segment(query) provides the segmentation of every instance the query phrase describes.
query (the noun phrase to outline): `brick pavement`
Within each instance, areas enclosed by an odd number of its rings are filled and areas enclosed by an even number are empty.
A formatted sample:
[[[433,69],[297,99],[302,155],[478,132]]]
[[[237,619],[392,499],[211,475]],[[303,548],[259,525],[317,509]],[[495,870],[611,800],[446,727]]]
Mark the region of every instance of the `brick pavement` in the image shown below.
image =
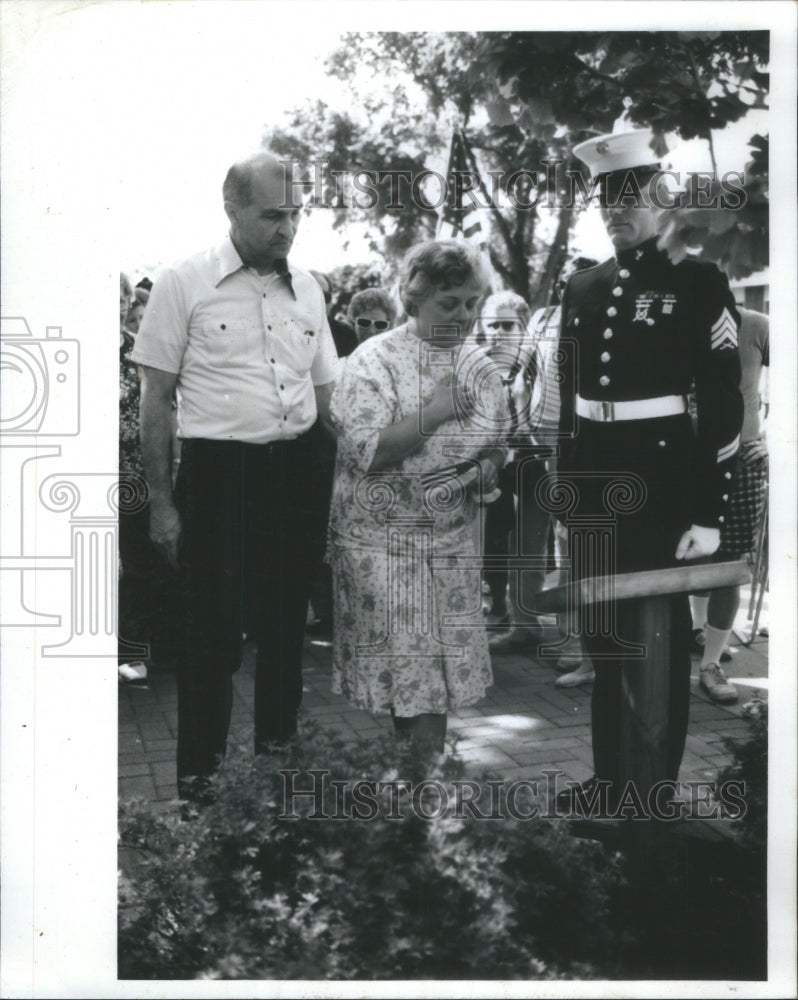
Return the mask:
[[[532,660],[526,652],[493,656],[494,684],[482,702],[450,715],[449,734],[458,739],[458,750],[470,770],[480,772],[486,769],[505,780],[539,776],[542,768],[558,768],[567,778],[582,782],[593,773],[590,743],[590,686],[564,690],[555,687],[556,672],[548,662]],[[169,809],[176,796],[175,765],[177,711],[175,674],[151,670],[146,686],[119,684],[119,797],[141,795],[153,801],[159,810]],[[741,698],[735,706],[721,706],[711,703],[697,687],[698,663],[694,657],[689,731],[680,780],[712,780],[729,758],[721,742],[724,736],[743,736],[748,729],[740,717],[741,706],[754,695],[767,696],[768,640],[760,635],[749,647],[737,646],[733,662],[725,666],[728,675],[738,686]],[[304,662],[304,695],[301,719],[313,719],[351,739],[390,730],[390,719],[373,717],[330,692],[331,644],[317,640],[306,640]],[[247,644],[244,666],[234,678],[235,697],[230,742],[252,739],[251,707],[254,681],[254,645]],[[738,622],[744,625],[747,600],[745,593]]]

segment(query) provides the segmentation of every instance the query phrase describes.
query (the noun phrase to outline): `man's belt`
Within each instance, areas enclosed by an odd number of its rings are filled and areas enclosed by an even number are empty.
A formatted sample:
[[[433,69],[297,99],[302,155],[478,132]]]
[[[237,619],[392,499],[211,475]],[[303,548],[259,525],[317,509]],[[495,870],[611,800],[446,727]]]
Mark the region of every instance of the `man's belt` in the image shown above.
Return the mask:
[[[608,422],[647,419],[687,413],[687,399],[681,395],[673,395],[630,401],[612,401],[590,400],[576,395],[576,413],[582,418],[600,422]]]

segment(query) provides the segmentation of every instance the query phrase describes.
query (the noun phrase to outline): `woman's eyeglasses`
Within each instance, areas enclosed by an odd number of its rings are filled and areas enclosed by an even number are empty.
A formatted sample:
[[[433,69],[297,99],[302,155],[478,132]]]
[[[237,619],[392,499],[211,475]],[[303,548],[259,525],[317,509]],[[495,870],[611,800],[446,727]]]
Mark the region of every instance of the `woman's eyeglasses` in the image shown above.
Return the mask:
[[[503,320],[501,321],[495,321],[487,323],[486,325],[488,329],[495,331],[501,330],[502,332],[509,333],[519,325],[519,320]]]
[[[374,320],[363,317],[359,317],[356,321],[357,328],[366,329],[372,327],[378,331],[383,331],[387,330],[390,324],[387,320]]]

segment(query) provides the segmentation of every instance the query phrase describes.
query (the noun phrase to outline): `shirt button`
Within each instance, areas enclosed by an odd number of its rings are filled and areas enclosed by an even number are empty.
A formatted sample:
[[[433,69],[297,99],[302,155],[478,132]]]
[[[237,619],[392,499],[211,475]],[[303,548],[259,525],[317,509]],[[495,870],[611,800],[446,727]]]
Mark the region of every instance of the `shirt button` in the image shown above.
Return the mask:
[[[283,390],[284,390],[284,384],[280,384],[280,389]]]
[[[611,356],[609,352],[603,352],[600,359],[604,363],[608,363],[611,357]]]
[[[728,501],[729,497],[729,495],[728,494],[724,494],[722,497],[723,502],[724,501]]]
[[[658,446],[662,448],[662,447],[666,447],[666,442],[665,440],[661,440],[658,442]]]
[[[287,421],[287,415],[284,415],[283,418],[284,421]]]
[[[274,358],[270,358],[270,363],[274,364],[275,363],[275,359]]]
[[[613,296],[618,297],[620,297],[623,293],[623,289],[619,287],[616,286],[612,291]]]
[[[629,278],[630,274],[629,270],[625,268],[621,268],[619,271],[619,276],[621,279],[625,279]]]
[[[574,326],[578,326],[580,325],[580,321],[579,317],[576,317],[574,320]]]
[[[600,385],[604,387],[608,386],[610,383],[610,379],[607,375],[602,375],[599,380]]]
[[[267,328],[270,332],[272,328],[271,325],[267,324]]]
[[[613,335],[613,332],[611,328],[608,328],[603,331],[603,337],[606,341],[607,340],[611,339]]]
[[[614,306],[610,306],[606,311],[607,316],[611,317],[615,317],[617,314],[617,308]]]
[[[724,477],[728,480],[732,478],[732,474],[730,472],[726,472],[724,475]]]

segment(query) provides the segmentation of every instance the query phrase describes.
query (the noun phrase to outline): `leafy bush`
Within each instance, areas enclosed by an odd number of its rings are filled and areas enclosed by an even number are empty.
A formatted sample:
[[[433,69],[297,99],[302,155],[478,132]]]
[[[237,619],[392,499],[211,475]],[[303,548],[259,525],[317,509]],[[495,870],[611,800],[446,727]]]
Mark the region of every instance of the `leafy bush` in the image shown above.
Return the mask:
[[[744,706],[742,715],[749,727],[749,737],[743,741],[724,737],[724,746],[733,756],[732,762],[719,773],[719,782],[734,780],[744,782],[746,811],[740,820],[741,840],[745,846],[763,851],[767,850],[767,801],[768,735],[768,703],[759,699],[755,699]]]
[[[294,769],[294,787],[307,787],[312,769],[330,771],[320,794],[326,814],[348,815],[353,802],[328,780],[420,778],[424,768],[413,748],[389,738],[348,745],[319,731],[285,751],[255,758],[242,749],[231,755],[214,783],[215,799],[189,820],[175,814],[157,815],[141,800],[121,805],[122,874],[120,878],[119,978],[308,979],[524,979],[613,977],[625,941],[614,913],[623,881],[618,858],[593,843],[573,839],[562,820],[457,818],[450,805],[440,818],[424,819],[405,808],[400,820],[390,791],[377,796],[380,812],[374,820],[317,818],[321,801],[306,795],[284,809],[284,769]],[[451,755],[429,776],[447,783],[463,775],[462,765]],[[423,807],[432,816],[441,798],[432,791]]]

